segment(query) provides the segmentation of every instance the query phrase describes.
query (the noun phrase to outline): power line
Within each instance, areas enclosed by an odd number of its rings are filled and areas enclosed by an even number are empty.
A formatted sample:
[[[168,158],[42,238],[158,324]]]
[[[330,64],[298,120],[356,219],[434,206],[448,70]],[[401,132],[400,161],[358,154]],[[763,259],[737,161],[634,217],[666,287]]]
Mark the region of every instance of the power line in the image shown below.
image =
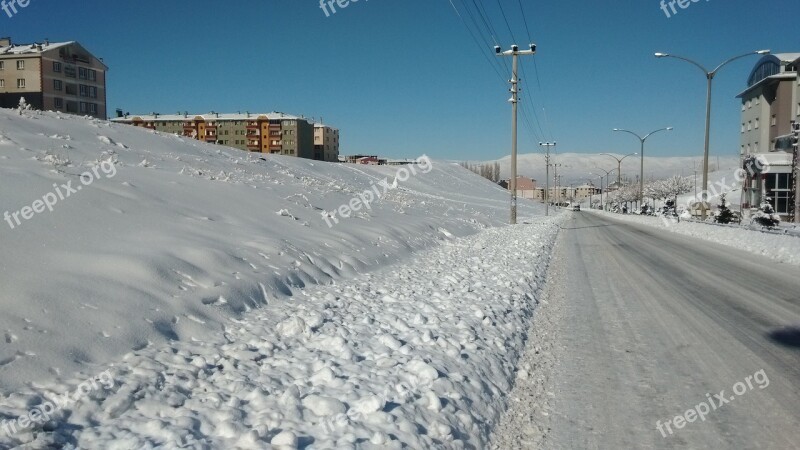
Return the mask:
[[[479,51],[493,69],[500,79],[503,84],[505,84],[505,78],[499,71],[496,65],[492,61],[486,54],[483,47],[474,33],[471,28],[470,28],[453,2],[453,0],[448,0],[456,14],[471,36],[473,40],[478,47]]]

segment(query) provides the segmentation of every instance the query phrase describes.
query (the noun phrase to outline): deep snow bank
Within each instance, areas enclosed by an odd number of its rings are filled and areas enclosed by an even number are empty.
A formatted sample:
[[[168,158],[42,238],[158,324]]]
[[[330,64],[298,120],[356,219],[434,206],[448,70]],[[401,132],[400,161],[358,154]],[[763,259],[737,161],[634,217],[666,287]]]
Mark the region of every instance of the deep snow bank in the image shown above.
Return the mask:
[[[38,447],[125,449],[134,448],[257,449],[269,448],[362,449],[485,448],[491,430],[503,412],[541,290],[560,218],[547,218],[528,225],[488,229],[476,235],[447,242],[434,249],[417,254],[406,264],[390,266],[334,285],[307,287],[292,299],[280,300],[228,324],[223,330],[203,341],[183,340],[139,350],[105,368],[113,374],[114,387],[100,386],[70,407],[69,414],[54,413],[45,431],[25,429],[5,439],[10,443],[33,442]],[[9,398],[11,416],[22,416],[33,406],[67,392],[79,391],[80,378],[64,385],[49,385]],[[0,448],[5,438],[0,431]]]
[[[407,256],[415,250],[506,222],[508,193],[457,166],[434,161],[431,173],[414,175],[387,192],[382,200],[329,228],[321,212],[338,208],[385,178],[392,184],[398,168],[331,164],[286,157],[264,156],[103,121],[51,113],[18,115],[13,110],[0,110],[0,214],[8,210],[12,219],[0,222],[0,388],[9,394],[29,382],[58,380],[79,371],[94,375],[101,365],[126,353],[175,341],[212,340],[231,318],[294,294],[303,286],[350,277]],[[521,202],[521,215],[537,214],[533,203]]]

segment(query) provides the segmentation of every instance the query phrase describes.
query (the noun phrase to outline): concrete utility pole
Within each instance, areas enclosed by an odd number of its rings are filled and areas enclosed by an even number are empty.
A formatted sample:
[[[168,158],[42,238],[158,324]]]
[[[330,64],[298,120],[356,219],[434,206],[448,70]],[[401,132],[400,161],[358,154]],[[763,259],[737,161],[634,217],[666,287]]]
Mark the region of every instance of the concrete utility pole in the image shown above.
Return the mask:
[[[792,191],[794,198],[794,203],[792,211],[792,216],[791,218],[795,224],[800,223],[800,183],[798,179],[800,176],[800,168],[798,165],[798,159],[800,159],[800,122],[792,121],[791,126],[793,135],[792,140],[793,159],[792,172]]]
[[[702,65],[694,61],[684,57],[660,52],[653,55],[657,58],[675,58],[691,64],[699,68],[704,73],[707,80],[706,113],[704,154],[702,204],[701,208],[702,214],[702,220],[705,221],[707,217],[708,184],[709,162],[710,132],[712,89],[712,83],[718,71],[723,67],[730,63],[739,59],[753,55],[765,55],[770,53],[770,50],[760,50],[733,57],[723,62],[714,69],[710,71]]]
[[[510,50],[503,52],[499,46],[495,47],[496,56],[512,56],[512,79],[510,80],[512,97],[509,101],[512,103],[512,137],[511,174],[510,186],[511,194],[511,215],[510,222],[512,225],[517,223],[517,125],[518,99],[519,88],[518,67],[518,56],[523,55],[534,55],[536,52],[536,44],[530,44],[530,50],[520,51],[518,45],[512,45]]]
[[[546,148],[546,154],[545,158],[546,166],[546,188],[544,197],[546,208],[546,216],[549,215],[549,178],[550,156],[550,147],[556,148],[557,142],[549,143],[544,143],[540,142],[539,145]]]
[[[560,194],[558,178],[558,168],[562,165],[553,163],[552,165],[554,169],[554,191],[555,195],[554,196],[556,206],[559,202],[560,198]]]

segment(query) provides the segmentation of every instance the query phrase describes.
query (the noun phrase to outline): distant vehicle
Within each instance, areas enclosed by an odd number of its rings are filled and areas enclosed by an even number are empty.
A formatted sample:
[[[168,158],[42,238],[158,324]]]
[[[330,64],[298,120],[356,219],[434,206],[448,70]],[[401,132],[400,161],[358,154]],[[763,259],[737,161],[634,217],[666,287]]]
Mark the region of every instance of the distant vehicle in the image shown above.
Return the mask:
[[[581,211],[581,208],[579,204],[574,204],[576,205],[572,205],[572,211]]]

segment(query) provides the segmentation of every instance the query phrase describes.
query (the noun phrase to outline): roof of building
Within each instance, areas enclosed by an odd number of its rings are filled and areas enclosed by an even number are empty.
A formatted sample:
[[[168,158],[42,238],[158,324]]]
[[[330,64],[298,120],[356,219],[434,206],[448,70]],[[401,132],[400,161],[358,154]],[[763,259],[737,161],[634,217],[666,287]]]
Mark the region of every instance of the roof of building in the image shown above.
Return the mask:
[[[338,130],[337,128],[330,126],[326,124],[320,123],[314,123],[314,127],[317,128],[328,128],[332,130]]]
[[[128,122],[137,119],[144,121],[184,121],[188,119],[194,120],[198,118],[211,121],[241,121],[257,119],[263,117],[269,120],[305,120],[311,123],[311,120],[306,118],[278,112],[264,113],[248,113],[244,114],[238,113],[233,114],[213,113],[203,114],[176,114],[172,115],[164,114],[160,114],[138,115],[132,114],[125,117],[113,118],[112,121],[117,122]]]
[[[39,44],[40,43],[28,44],[13,44],[10,46],[6,46],[0,47],[0,56],[7,55],[15,55],[36,54],[77,43],[74,41],[68,41],[70,42],[52,43],[48,42]]]
[[[519,176],[517,179],[517,189],[524,190],[530,190],[535,189],[536,185],[536,181],[526,177]]]
[[[747,79],[747,89],[741,93],[736,97],[741,97],[747,94],[751,90],[760,86],[767,82],[784,79],[796,76],[796,71],[786,69],[791,65],[800,59],[800,53],[779,53],[775,54],[767,54],[761,57],[753,67]]]

